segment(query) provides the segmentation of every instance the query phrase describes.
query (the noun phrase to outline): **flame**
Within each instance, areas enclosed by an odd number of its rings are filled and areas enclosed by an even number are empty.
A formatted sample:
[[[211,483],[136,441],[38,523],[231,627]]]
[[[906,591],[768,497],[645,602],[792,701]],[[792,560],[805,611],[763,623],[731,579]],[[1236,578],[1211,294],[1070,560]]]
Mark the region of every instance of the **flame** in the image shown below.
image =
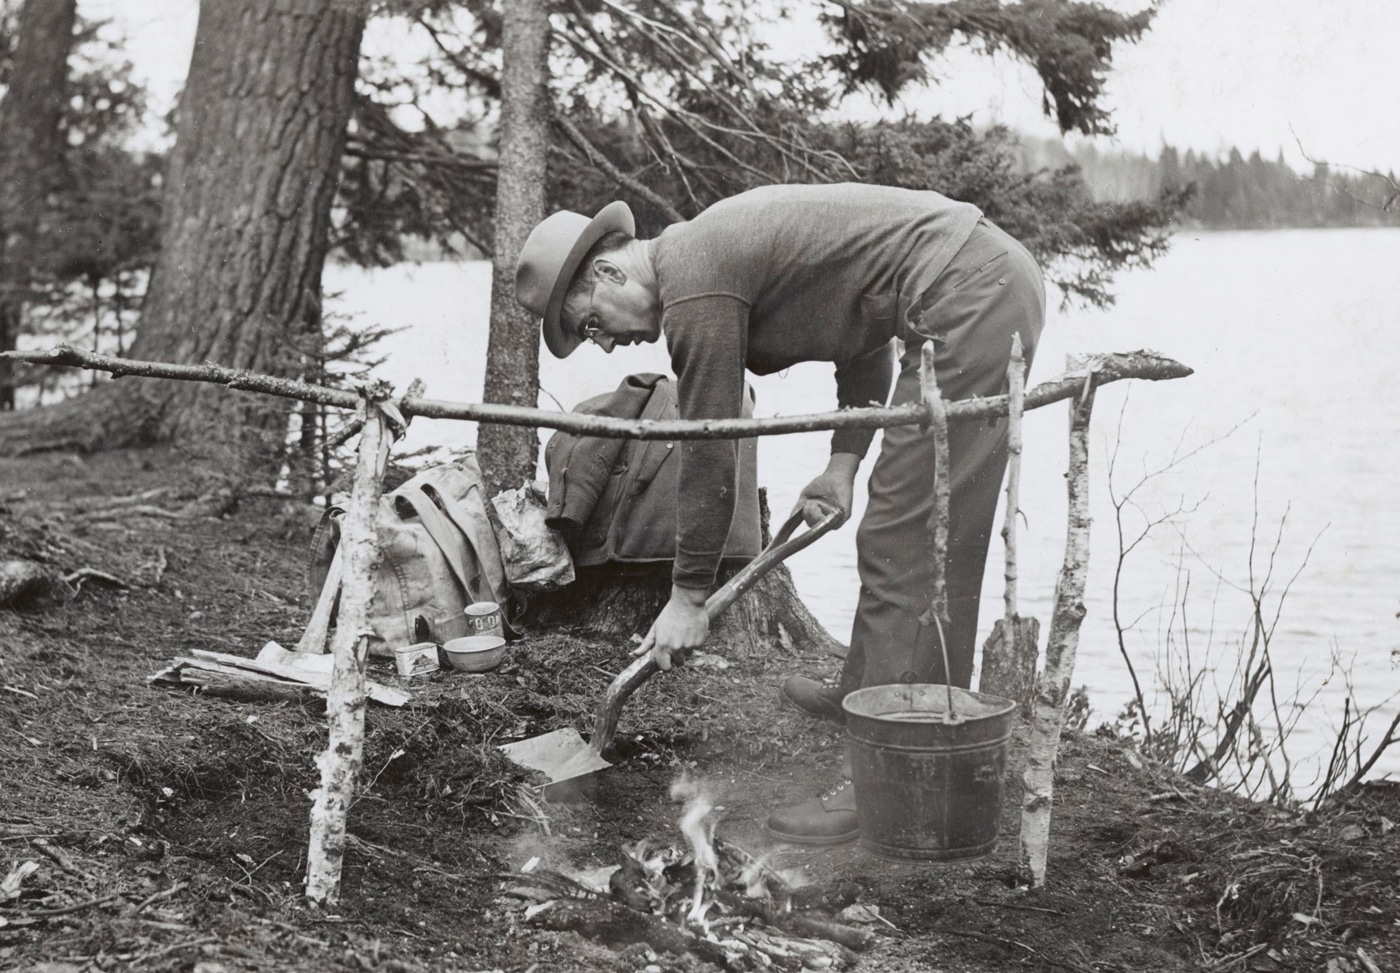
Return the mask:
[[[763,858],[755,858],[741,871],[740,880],[744,886],[744,895],[749,898],[765,898],[768,894],[767,869]]]
[[[694,861],[695,881],[691,907],[686,920],[703,926],[709,906],[704,900],[704,892],[708,882],[719,882],[719,862],[713,839],[717,822],[711,817],[717,806],[699,785],[682,776],[671,787],[672,799],[687,801],[679,822],[679,829],[690,847]]]

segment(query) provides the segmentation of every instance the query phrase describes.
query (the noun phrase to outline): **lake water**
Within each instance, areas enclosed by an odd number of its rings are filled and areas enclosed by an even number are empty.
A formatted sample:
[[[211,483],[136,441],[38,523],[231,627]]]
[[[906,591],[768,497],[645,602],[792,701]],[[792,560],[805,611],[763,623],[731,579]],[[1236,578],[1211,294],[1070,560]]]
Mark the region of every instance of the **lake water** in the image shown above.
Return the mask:
[[[1349,681],[1331,662],[1340,658],[1361,707],[1380,707],[1369,722],[1373,739],[1396,713],[1400,674],[1400,537],[1394,448],[1400,441],[1400,343],[1400,230],[1323,230],[1179,235],[1156,270],[1121,276],[1116,307],[1106,311],[1052,309],[1029,384],[1059,376],[1068,353],[1154,348],[1196,369],[1193,377],[1167,383],[1123,382],[1099,389],[1091,438],[1093,534],[1089,586],[1074,683],[1089,688],[1093,726],[1116,715],[1133,694],[1112,621],[1112,589],[1118,550],[1107,460],[1116,442],[1113,486],[1118,497],[1179,455],[1200,450],[1146,483],[1133,498],[1153,521],[1176,509],[1183,513],[1158,527],[1125,560],[1119,602],[1127,649],[1150,696],[1160,683],[1157,668],[1179,669],[1181,655],[1162,661],[1168,631],[1177,645],[1189,644],[1193,668],[1211,670],[1205,684],[1227,690],[1239,641],[1250,619],[1251,549],[1255,591],[1263,586],[1281,708],[1291,719],[1290,700],[1314,699],[1298,717],[1289,752],[1304,765],[1332,741]],[[401,387],[421,375],[431,397],[478,402],[482,387],[490,274],[484,262],[407,266],[371,272],[337,266],[326,273],[331,309],[369,323],[408,328],[388,341],[389,360],[378,373]],[[1059,403],[1027,415],[1022,490],[1020,613],[1041,619],[1043,639],[1064,544],[1067,407]],[[790,561],[798,588],[818,618],[841,640],[848,638],[857,592],[853,523]],[[628,372],[669,370],[664,347],[621,349],[611,356],[587,345],[565,364],[541,354],[542,408],[565,407],[615,386]],[[776,514],[787,513],[800,488],[824,466],[829,433],[762,438],[759,451],[760,477]],[[835,408],[831,365],[807,365],[755,380],[759,416],[816,412]],[[406,448],[470,443],[476,430],[468,424],[418,419]],[[994,540],[984,591],[983,633],[1002,611],[1001,550]],[[1400,776],[1399,746],[1379,763],[1377,771]],[[1145,523],[1129,506],[1125,524],[1130,537]]]

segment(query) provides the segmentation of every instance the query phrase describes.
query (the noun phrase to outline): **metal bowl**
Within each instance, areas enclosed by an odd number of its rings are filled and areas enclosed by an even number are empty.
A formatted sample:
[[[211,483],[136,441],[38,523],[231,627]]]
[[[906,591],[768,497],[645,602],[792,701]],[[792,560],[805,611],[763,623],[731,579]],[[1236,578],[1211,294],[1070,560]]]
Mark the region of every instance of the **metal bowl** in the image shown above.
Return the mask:
[[[468,672],[484,672],[496,668],[503,659],[506,648],[506,641],[503,637],[490,635],[480,635],[455,638],[444,643],[443,648],[453,669]]]

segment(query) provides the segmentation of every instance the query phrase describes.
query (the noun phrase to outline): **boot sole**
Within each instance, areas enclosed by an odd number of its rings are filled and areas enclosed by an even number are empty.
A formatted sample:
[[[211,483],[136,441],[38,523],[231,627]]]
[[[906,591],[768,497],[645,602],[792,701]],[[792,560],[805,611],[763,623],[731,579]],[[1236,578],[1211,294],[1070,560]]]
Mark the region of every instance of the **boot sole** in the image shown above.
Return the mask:
[[[825,836],[799,835],[782,833],[768,826],[766,829],[770,836],[784,842],[820,847],[833,846],[850,842],[859,837],[859,829],[837,835]]]

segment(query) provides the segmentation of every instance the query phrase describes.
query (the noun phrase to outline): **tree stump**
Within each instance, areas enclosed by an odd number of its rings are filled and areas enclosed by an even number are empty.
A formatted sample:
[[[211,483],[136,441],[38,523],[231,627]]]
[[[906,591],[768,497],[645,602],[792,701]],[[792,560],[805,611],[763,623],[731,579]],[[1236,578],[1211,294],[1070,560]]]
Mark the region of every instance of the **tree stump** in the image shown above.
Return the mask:
[[[519,625],[529,629],[577,629],[599,637],[624,639],[645,635],[671,595],[671,562],[663,562],[653,565],[615,566],[581,569],[575,582],[560,589],[532,597]],[[737,659],[771,656],[776,650],[793,654],[829,653],[844,657],[847,647],[831,635],[811,613],[798,594],[788,567],[780,563],[712,623],[705,649]],[[759,491],[763,543],[771,541],[766,491]],[[723,568],[716,584],[721,584],[743,565]]]
[[[1036,684],[1037,649],[1040,629],[1038,618],[1015,615],[1010,620],[998,619],[983,648],[981,672],[978,689],[982,693],[1000,696],[1017,701],[1021,719],[1029,720],[1033,713]]]

